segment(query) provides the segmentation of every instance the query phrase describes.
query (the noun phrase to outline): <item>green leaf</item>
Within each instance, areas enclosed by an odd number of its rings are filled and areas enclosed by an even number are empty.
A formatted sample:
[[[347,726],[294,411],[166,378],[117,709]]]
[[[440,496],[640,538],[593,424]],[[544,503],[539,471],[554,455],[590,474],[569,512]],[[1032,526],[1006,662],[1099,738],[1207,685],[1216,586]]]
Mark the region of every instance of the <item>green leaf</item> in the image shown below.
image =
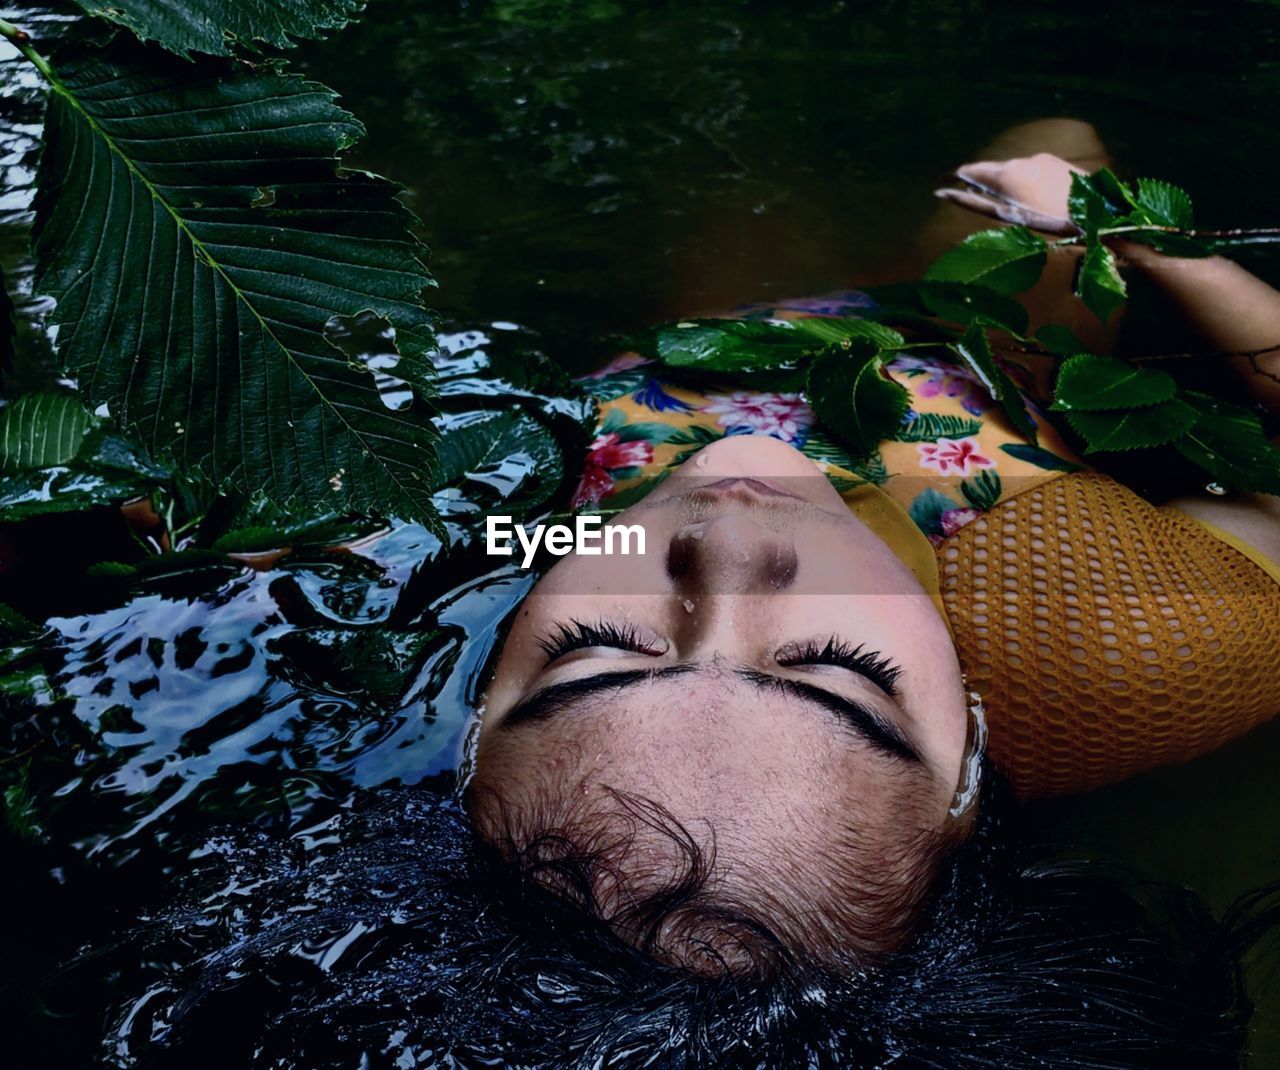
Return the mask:
[[[960,503],[932,487],[928,487],[915,497],[908,509],[909,515],[918,528],[927,535],[943,535],[941,518],[944,513],[961,508]]]
[[[1205,470],[1217,481],[1240,490],[1280,495],[1280,450],[1267,439],[1258,415],[1248,409],[1199,392],[1185,391],[1179,396],[1197,411],[1197,421],[1190,431],[1174,445],[1182,454]]]
[[[351,23],[363,9],[365,0],[254,0],[253,4],[237,0],[73,0],[85,13],[122,25],[144,40],[155,40],[169,50],[184,56],[190,52],[227,55],[237,46],[256,51],[263,45],[279,48],[290,47],[296,38],[313,39],[322,36],[324,32]]]
[[[1173,399],[1177,389],[1175,380],[1165,371],[1130,364],[1114,358],[1087,354],[1079,354],[1067,360],[1059,370],[1055,388],[1055,399],[1050,409],[1057,411],[1130,409],[1159,404]]]
[[[819,348],[822,344],[813,333],[799,329],[796,321],[768,323],[759,321],[706,319],[681,321],[661,326],[634,338],[631,343],[637,352],[673,367],[696,367],[703,370],[729,372],[751,371],[776,368],[793,362]]]
[[[946,438],[964,438],[978,434],[982,426],[981,420],[949,414],[920,413],[913,419],[905,423],[890,436],[894,441],[910,443],[933,442]]]
[[[905,338],[897,331],[874,321],[863,319],[811,316],[789,321],[795,329],[814,338],[823,343],[845,342],[861,339],[871,342],[880,349],[893,350],[906,345]]]
[[[962,337],[948,347],[960,360],[962,364],[977,376],[981,384],[990,396],[999,403],[1015,428],[1034,441],[1037,436],[1035,424],[1027,412],[1023,396],[1012,380],[996,361],[983,328],[980,324],[971,324]]]
[[[1056,355],[1067,356],[1087,352],[1088,348],[1069,328],[1056,324],[1048,324],[1038,329],[1035,335],[1035,340],[1048,351]]]
[[[1067,414],[1068,423],[1086,440],[1088,452],[1121,451],[1162,446],[1174,441],[1192,428],[1197,418],[1196,409],[1176,397],[1161,403],[1142,408],[1110,411],[1072,411]]]
[[[1110,249],[1098,242],[1090,244],[1080,266],[1078,274],[1076,291],[1090,310],[1104,323],[1109,320],[1112,314],[1125,302],[1127,295],[1126,285],[1117,268],[1115,259]]]
[[[1029,289],[1039,278],[1047,258],[1047,248],[1043,239],[1021,225],[973,233],[948,251],[930,266],[925,275],[926,281],[974,283],[1008,296]]]
[[[28,469],[47,468],[67,463],[77,454],[91,419],[77,396],[67,393],[41,393],[21,396],[0,411],[0,471],[10,472]]]
[[[1024,336],[1028,327],[1028,313],[1020,302],[982,285],[958,283],[926,282],[919,283],[919,296],[922,303],[931,313],[943,319],[964,326],[975,318],[979,318],[1016,336]]]
[[[515,509],[531,509],[547,502],[559,485],[564,473],[560,449],[550,431],[526,412],[481,410],[443,415],[440,420],[443,433],[439,449],[439,465],[436,488],[455,487],[481,491],[481,505],[498,504]]]
[[[1158,179],[1140,178],[1138,182],[1137,202],[1152,222],[1189,230],[1194,224],[1192,201],[1188,193],[1175,185]]]
[[[899,427],[909,402],[909,393],[900,385],[885,377],[881,371],[886,355],[871,342],[849,348],[834,344],[816,358],[809,369],[806,392],[807,398],[816,415],[830,433],[851,449],[854,460],[867,456]]]
[[[1073,472],[1080,470],[1080,465],[1060,457],[1041,447],[1023,443],[1002,443],[1000,449],[1016,459],[1030,463],[1046,470]]]
[[[36,205],[37,289],[57,298],[58,350],[91,408],[104,403],[126,433],[178,468],[315,515],[330,512],[390,512],[431,521],[432,428],[419,402],[430,394],[431,319],[420,300],[430,278],[420,259],[424,249],[411,233],[412,215],[395,199],[396,187],[375,175],[338,170],[337,158],[363,131],[322,86],[263,70],[181,61],[121,38],[108,50],[67,53],[50,96]],[[406,409],[384,402],[374,371],[391,371],[383,353],[378,368],[344,354],[325,337],[329,321],[369,311],[388,320],[398,352],[393,372],[420,400]]]
[[[960,491],[970,506],[981,511],[988,511],[997,503],[1002,492],[1002,483],[998,473],[990,469],[982,469],[977,475],[963,480],[960,485]]]
[[[1068,197],[1069,216],[1079,226],[1091,243],[1097,230],[1107,226],[1127,215],[1137,206],[1137,202],[1126,186],[1110,171],[1104,168],[1090,175],[1074,174]]]

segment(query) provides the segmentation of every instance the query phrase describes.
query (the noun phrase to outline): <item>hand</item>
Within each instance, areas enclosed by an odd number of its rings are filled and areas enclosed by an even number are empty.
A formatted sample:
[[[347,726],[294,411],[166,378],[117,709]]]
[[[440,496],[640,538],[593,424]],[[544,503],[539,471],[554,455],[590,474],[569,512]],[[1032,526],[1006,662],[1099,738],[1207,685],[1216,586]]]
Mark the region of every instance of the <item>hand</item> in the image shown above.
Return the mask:
[[[963,165],[954,173],[966,188],[945,188],[934,191],[937,197],[1005,222],[1024,225],[1034,230],[1056,235],[1073,236],[1080,232],[1069,217],[1068,198],[1073,175],[1087,172],[1050,152],[1035,155],[1003,161],[981,161]]]

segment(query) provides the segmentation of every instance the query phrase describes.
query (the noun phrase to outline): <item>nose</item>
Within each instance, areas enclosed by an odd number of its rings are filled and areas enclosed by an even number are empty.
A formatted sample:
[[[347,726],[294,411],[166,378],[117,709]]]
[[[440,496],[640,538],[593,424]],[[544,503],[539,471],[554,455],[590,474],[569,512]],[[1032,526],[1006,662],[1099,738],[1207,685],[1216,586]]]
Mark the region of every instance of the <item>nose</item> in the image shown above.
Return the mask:
[[[738,513],[730,513],[707,520],[683,526],[673,534],[668,547],[666,565],[668,574],[678,587],[691,593],[706,594],[752,594],[783,590],[794,582],[798,567],[798,559],[793,540],[758,523],[749,516]]]

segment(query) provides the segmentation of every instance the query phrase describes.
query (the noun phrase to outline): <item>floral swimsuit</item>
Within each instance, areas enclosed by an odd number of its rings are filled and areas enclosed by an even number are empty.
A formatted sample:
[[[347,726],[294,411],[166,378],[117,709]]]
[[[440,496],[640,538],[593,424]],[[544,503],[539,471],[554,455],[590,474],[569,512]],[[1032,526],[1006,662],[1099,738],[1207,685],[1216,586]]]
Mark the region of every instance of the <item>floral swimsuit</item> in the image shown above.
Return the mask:
[[[728,384],[716,387],[679,385],[635,354],[621,355],[585,382],[601,404],[600,422],[574,501],[575,507],[602,505],[669,469],[709,443],[731,434],[765,434],[789,443],[818,463],[837,486],[844,490],[868,483],[878,486],[906,510],[919,529],[935,546],[996,504],[1039,481],[1084,467],[1033,400],[1043,396],[1033,372],[1015,365],[1009,369],[1027,394],[1027,408],[1039,432],[1036,444],[1016,429],[969,371],[942,359],[903,353],[886,366],[889,374],[909,391],[912,400],[899,429],[872,454],[855,463],[843,448],[817,426],[813,413],[800,394],[751,391]],[[748,305],[731,313],[736,319],[791,319],[809,316],[856,317],[875,305],[866,294],[850,291],[768,305]]]

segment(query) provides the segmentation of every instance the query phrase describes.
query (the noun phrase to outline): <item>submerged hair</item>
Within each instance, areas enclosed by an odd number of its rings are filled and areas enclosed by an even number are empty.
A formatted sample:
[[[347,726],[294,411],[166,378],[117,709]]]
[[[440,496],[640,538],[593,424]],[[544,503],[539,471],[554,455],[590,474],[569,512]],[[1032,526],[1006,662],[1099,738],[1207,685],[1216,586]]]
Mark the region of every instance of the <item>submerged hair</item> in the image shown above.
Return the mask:
[[[244,833],[215,842],[181,903],[155,918],[117,951],[135,963],[131,977],[137,996],[122,1006],[105,1055],[112,1065],[147,1067],[256,1067],[294,1070],[350,1067],[673,1068],[839,1067],[866,1070],[991,1070],[1034,1066],[1043,1070],[1235,1069],[1250,1010],[1239,965],[1245,942],[1266,933],[1277,914],[1277,893],[1256,896],[1245,909],[1219,922],[1188,892],[1147,889],[1092,867],[1031,861],[1017,849],[998,802],[979,817],[972,837],[945,860],[914,939],[873,966],[844,970],[788,952],[765,974],[706,976],[659,961],[566,895],[525,873],[478,840],[458,803],[409,789],[379,795],[345,819],[336,841],[304,848]],[[671,855],[682,860],[667,895],[645,905],[642,925],[652,933],[688,906],[709,866],[702,842],[690,836]],[[728,931],[768,945],[770,937],[729,916]],[[577,882],[579,865],[563,853],[554,864],[564,882]]]

